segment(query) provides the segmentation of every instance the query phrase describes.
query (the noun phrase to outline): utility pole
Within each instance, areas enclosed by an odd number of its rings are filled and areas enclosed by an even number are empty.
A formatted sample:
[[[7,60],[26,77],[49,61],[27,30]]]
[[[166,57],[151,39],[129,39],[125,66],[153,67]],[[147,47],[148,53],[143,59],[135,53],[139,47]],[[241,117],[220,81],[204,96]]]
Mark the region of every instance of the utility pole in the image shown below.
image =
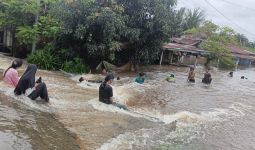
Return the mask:
[[[32,52],[33,54],[36,50],[36,40],[34,40],[32,44]],[[39,11],[40,9],[39,9],[36,15],[35,17],[35,21],[34,25],[36,25],[38,23],[39,17]],[[40,4],[40,0],[36,0],[37,2],[38,9],[39,8],[40,8]]]

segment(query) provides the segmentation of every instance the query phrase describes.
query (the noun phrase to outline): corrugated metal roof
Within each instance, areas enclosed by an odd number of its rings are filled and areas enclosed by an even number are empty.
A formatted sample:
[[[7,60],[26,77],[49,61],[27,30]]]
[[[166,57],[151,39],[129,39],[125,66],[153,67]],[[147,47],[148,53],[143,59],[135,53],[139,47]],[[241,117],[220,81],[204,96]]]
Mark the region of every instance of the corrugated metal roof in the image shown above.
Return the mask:
[[[246,55],[236,54],[232,54],[233,57],[236,58],[244,59],[255,60],[255,57],[254,56]]]
[[[174,43],[187,45],[191,45],[194,46],[200,43],[202,41],[199,39],[185,38],[178,38],[174,37],[171,39],[173,42]]]
[[[163,48],[167,50],[180,51],[184,52],[197,53],[210,53],[210,52],[203,50],[197,48],[197,47],[189,45],[186,45],[174,43],[169,43],[167,44],[163,47]]]
[[[251,54],[238,46],[234,45],[228,45],[227,47],[230,51],[231,53],[244,55],[248,55]]]

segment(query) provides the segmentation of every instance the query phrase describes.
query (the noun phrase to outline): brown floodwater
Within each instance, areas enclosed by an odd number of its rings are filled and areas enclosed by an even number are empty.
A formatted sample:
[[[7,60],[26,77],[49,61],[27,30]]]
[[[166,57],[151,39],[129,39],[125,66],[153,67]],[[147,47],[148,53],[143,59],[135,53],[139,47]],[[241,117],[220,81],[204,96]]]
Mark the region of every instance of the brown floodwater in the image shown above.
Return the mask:
[[[201,81],[204,71],[202,67],[196,68],[196,84],[191,85],[186,82],[187,78],[188,68],[182,68],[166,66],[162,67],[156,66],[149,66],[142,68],[146,73],[146,83],[142,85],[133,83],[135,75],[127,73],[119,74],[121,81],[115,81],[113,86],[115,99],[129,106],[131,112],[127,112],[114,107],[102,104],[98,102],[98,88],[99,84],[84,82],[78,84],[79,75],[74,76],[58,72],[38,71],[37,76],[42,76],[48,87],[50,98],[50,104],[45,104],[39,101],[34,102],[25,97],[17,97],[13,95],[13,89],[5,87],[3,83],[0,84],[0,149],[43,149],[96,149],[107,150],[146,149],[202,150],[206,149],[211,150],[230,150],[234,149],[247,150],[255,149],[255,116],[255,105],[253,101],[255,94],[255,68],[237,69],[234,73],[233,79],[227,76],[228,72],[215,69],[211,71],[213,79],[212,85],[208,86],[203,85]],[[1,56],[0,64],[0,68],[5,69],[10,62],[9,58]],[[165,79],[170,73],[174,73],[176,77],[176,82],[172,83],[166,82]],[[89,79],[104,78],[98,75],[85,75]],[[249,78],[244,80],[240,78],[243,75]],[[24,68],[18,72],[23,73]]]

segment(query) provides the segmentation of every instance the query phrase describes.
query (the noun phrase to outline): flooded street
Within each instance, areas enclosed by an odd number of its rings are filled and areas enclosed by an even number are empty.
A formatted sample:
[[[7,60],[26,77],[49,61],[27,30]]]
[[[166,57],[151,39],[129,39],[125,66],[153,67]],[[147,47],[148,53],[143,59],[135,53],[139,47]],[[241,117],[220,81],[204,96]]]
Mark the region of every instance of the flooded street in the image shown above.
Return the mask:
[[[204,71],[202,67],[198,67],[196,71],[196,85],[188,85],[186,81],[187,79],[188,68],[150,66],[144,69],[147,75],[146,84],[140,85],[133,83],[134,78],[134,74],[121,74],[121,80],[114,83],[114,97],[121,102],[127,104],[130,109],[130,113],[114,107],[102,104],[98,102],[98,84],[83,82],[85,83],[78,83],[79,76],[70,76],[59,72],[37,71],[37,77],[42,76],[43,80],[47,84],[50,97],[50,103],[46,104],[32,101],[25,97],[16,97],[13,93],[13,89],[5,87],[3,83],[0,84],[0,149],[14,150],[15,149],[40,149],[44,150],[49,149],[78,149],[123,150],[131,149],[136,150],[163,150],[167,149],[182,150],[251,150],[255,149],[255,105],[254,101],[255,93],[255,68],[241,69],[235,70],[233,79],[227,76],[228,72],[213,70],[211,72],[213,80],[211,86],[206,86],[201,83]],[[10,59],[0,56],[0,68],[5,69],[10,63]],[[176,83],[171,83],[164,81],[169,73],[174,73],[176,77]],[[240,79],[244,74],[248,79]],[[24,70],[20,69],[20,75]]]

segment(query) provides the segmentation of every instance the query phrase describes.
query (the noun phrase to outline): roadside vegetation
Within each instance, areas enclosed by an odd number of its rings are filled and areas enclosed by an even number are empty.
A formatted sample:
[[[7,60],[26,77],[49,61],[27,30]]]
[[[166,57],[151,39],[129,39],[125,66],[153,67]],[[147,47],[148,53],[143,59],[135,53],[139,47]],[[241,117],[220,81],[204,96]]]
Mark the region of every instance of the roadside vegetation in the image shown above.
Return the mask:
[[[110,0],[41,0],[39,4],[34,0],[2,0],[0,3],[0,27],[12,31],[14,47],[12,51],[14,56],[23,57],[27,57],[28,62],[37,64],[39,68],[50,70],[57,70],[61,69],[68,72],[80,73],[95,68],[96,65],[103,60],[119,65],[132,61],[134,65],[141,64],[152,64],[158,61],[162,47],[165,43],[169,42],[171,37],[177,37],[186,34],[198,35],[205,34],[204,41],[201,45],[203,49],[215,52],[215,56],[207,60],[219,59],[222,67],[233,68],[233,62],[225,46],[228,44],[238,44],[251,50],[254,50],[255,44],[251,42],[243,35],[235,33],[232,29],[225,27],[219,27],[211,22],[205,20],[204,12],[199,9],[191,10],[183,8],[176,10],[177,0]],[[36,51],[32,50],[36,44]]]

